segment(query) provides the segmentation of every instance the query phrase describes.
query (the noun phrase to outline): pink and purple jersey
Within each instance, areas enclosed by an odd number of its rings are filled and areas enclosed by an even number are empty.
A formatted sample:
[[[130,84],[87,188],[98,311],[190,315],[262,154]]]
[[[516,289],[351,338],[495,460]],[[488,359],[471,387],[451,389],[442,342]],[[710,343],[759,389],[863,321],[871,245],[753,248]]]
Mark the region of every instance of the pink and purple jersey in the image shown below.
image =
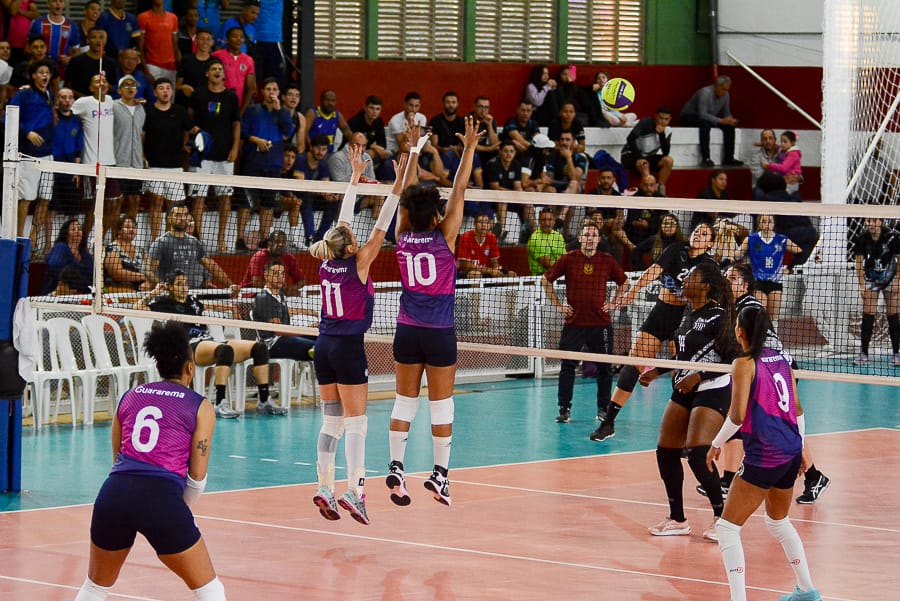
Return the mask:
[[[797,425],[796,412],[796,397],[791,370],[791,360],[779,352],[766,348],[756,362],[756,374],[752,385],[745,418],[741,427],[746,463],[755,467],[769,468],[782,465],[796,457],[802,450],[802,442]]]
[[[319,269],[322,302],[319,329],[320,334],[338,336],[364,334],[372,324],[374,305],[374,285],[370,276],[364,285],[360,280],[358,275],[356,255],[345,259],[330,259],[323,261]]]
[[[454,326],[454,302],[456,275],[456,259],[439,229],[420,232],[406,231],[398,237],[396,254],[401,275],[402,290],[397,323],[428,328],[449,328]]]
[[[171,478],[184,487],[190,456],[198,409],[204,397],[190,389],[174,382],[161,381],[135,387],[124,395],[116,411],[122,431],[121,447],[111,473],[126,473]]]

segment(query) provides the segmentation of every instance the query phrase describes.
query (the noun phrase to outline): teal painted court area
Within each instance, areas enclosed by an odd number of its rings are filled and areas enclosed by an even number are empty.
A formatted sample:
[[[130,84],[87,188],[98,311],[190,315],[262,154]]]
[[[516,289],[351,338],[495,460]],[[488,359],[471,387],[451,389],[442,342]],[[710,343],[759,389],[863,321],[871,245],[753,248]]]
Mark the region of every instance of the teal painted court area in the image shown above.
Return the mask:
[[[650,389],[639,389],[619,416],[616,437],[600,444],[587,439],[596,425],[595,382],[581,379],[576,384],[571,423],[557,425],[556,379],[522,379],[457,386],[451,475],[453,468],[488,466],[630,452],[654,449],[659,420],[671,387],[668,381],[657,382]],[[318,407],[294,407],[289,417],[258,416],[251,412],[237,420],[219,421],[215,432],[208,491],[238,490],[315,482],[315,446],[321,419]],[[112,462],[109,421],[86,427],[63,425],[44,428],[39,434],[26,427],[23,437],[22,494],[0,494],[1,511],[58,507],[92,502]],[[807,430],[810,435],[881,427],[895,430],[900,424],[900,392],[899,388],[802,381],[798,390],[808,413]],[[368,492],[381,494],[388,461],[388,424],[392,400],[370,401],[367,449]],[[407,457],[407,472],[430,472],[432,454],[428,412],[422,399],[420,412],[413,425]],[[338,450],[338,479],[342,479],[343,452]],[[311,513],[315,510],[307,498],[295,502],[308,505]],[[660,501],[666,500],[660,483]],[[821,470],[828,472],[828,464],[820,464]]]

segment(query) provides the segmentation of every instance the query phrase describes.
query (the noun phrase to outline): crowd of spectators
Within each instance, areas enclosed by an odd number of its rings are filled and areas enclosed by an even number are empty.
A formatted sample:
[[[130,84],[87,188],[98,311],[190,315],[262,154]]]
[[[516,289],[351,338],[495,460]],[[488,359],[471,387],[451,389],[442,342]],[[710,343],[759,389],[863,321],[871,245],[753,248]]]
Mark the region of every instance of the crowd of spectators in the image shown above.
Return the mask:
[[[281,50],[280,1],[244,0],[238,15],[223,22],[219,2],[169,4],[154,0],[136,15],[126,11],[125,0],[113,0],[104,12],[96,0],[88,1],[80,24],[65,18],[65,0],[49,0],[47,14],[40,14],[34,2],[23,2],[10,29],[9,41],[0,42],[0,82],[7,83],[3,99],[20,107],[23,129],[20,150],[36,157],[134,168],[323,181],[347,181],[347,142],[364,145],[369,162],[362,182],[390,182],[394,179],[392,159],[409,148],[405,132],[408,120],[430,128],[430,138],[419,155],[419,180],[426,185],[449,186],[459,165],[463,117],[472,115],[481,134],[469,187],[489,190],[576,194],[585,191],[588,172],[595,164],[585,152],[585,127],[631,127],[616,167],[600,169],[595,194],[663,197],[675,165],[670,153],[672,110],[662,106],[646,118],[610,110],[597,97],[609,74],[599,70],[587,86],[576,85],[576,66],[564,65],[553,75],[547,66],[535,66],[514,115],[495,119],[489,95],[480,94],[467,107],[458,93],[448,90],[430,120],[416,90],[406,93],[402,110],[382,119],[383,100],[373,94],[347,119],[333,90],[323,90],[316,104],[305,111]],[[334,224],[338,199],[336,195],[157,181],[108,181],[102,228],[112,254],[104,259],[107,286],[146,285],[129,266],[171,232],[163,230],[163,214],[173,207],[185,206],[194,224],[194,239],[209,236],[217,254],[254,252],[271,236],[276,212],[289,215],[283,246],[288,252],[306,249]],[[568,246],[576,246],[575,207],[556,202],[546,204],[466,202],[465,213],[474,218],[473,245],[459,245],[484,256],[459,256],[460,273],[480,276],[503,275],[498,248],[510,244],[527,245],[530,272],[540,275]],[[19,233],[23,236],[26,215],[33,210],[32,235],[36,257],[50,256],[53,216],[84,214],[83,229],[90,232],[93,222],[93,179],[58,175],[50,181],[24,166],[20,184]],[[605,248],[625,267],[643,264],[657,249],[664,211],[640,209],[589,210],[583,218],[597,225]],[[784,132],[778,147],[773,130],[765,130],[751,164],[756,199],[796,199],[802,176],[795,132]],[[723,76],[688,99],[680,113],[680,123],[699,127],[703,165],[714,165],[709,156],[709,129],[719,127],[726,137],[722,165],[741,166],[734,156],[734,119],[729,108],[730,79]],[[789,229],[806,256],[817,236],[808,220],[788,218],[775,226]],[[693,217],[712,222],[738,248],[749,230],[724,226],[729,216],[710,211]],[[727,199],[727,171],[716,170],[698,198]],[[134,235],[142,200],[147,208],[148,247],[136,248]],[[381,198],[360,193],[356,209],[378,216]],[[204,230],[204,214],[214,207],[218,214],[218,232]],[[638,186],[624,190],[620,169],[630,172]],[[509,232],[509,212],[517,213],[520,230]],[[97,103],[108,120],[97,132]],[[249,231],[252,213],[259,214],[253,230]]]

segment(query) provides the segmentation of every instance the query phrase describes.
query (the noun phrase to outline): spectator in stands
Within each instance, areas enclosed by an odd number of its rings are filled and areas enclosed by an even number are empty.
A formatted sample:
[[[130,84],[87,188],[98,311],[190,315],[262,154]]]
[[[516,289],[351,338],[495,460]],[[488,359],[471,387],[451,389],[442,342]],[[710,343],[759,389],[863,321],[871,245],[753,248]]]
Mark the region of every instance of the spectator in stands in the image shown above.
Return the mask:
[[[305,140],[304,135],[306,128],[306,122],[305,117],[299,108],[301,97],[301,91],[299,85],[295,83],[288,83],[283,90],[281,99],[283,107],[288,110],[290,115],[293,129],[292,133],[286,141],[287,144],[292,146],[302,153],[305,149]]]
[[[51,66],[49,62],[43,61],[29,65],[28,72],[31,82],[29,87],[18,91],[8,103],[19,107],[19,135],[18,148],[23,154],[52,161],[54,116],[52,96],[48,88],[51,80]],[[31,246],[36,248],[37,236],[47,217],[48,202],[52,192],[52,182],[49,174],[44,175],[32,162],[21,162],[18,184],[18,236],[23,236],[25,223],[30,203],[37,200],[31,235]]]
[[[177,73],[176,69],[178,18],[175,14],[166,10],[164,6],[164,0],[154,0],[151,9],[137,15],[138,26],[143,32],[143,52],[147,68],[153,79],[166,78],[173,82],[176,80]]]
[[[483,176],[486,189],[496,190],[523,191],[521,163],[516,159],[516,148],[513,142],[508,140],[501,144],[499,154],[486,163],[483,170]],[[498,221],[494,226],[493,232],[500,242],[504,242],[509,234],[506,230],[507,203],[501,202],[496,204],[496,212]],[[527,204],[515,204],[513,210],[521,215],[523,227],[527,228],[529,233],[538,227],[535,221],[533,205]]]
[[[83,279],[79,267],[75,265],[69,265],[61,271],[56,287],[50,294],[52,296],[72,296],[89,292],[90,291]]]
[[[266,285],[266,270],[268,265],[275,263],[282,265],[281,283],[278,288],[289,296],[295,296],[305,284],[305,278],[297,260],[292,254],[287,253],[287,236],[285,232],[280,230],[274,230],[256,253],[251,258],[240,284],[241,288],[252,287],[260,288]]]
[[[593,224],[597,226],[601,233],[601,243],[599,250],[610,253],[621,266],[627,266],[626,258],[630,258],[630,254],[634,247],[624,229],[625,215],[623,209],[608,207],[595,210],[590,213],[590,218]]]
[[[84,6],[82,20],[79,24],[79,35],[82,45],[79,49],[81,53],[86,52],[88,48],[86,44],[88,34],[96,25],[102,10],[101,3],[97,0],[88,0]]]
[[[562,102],[560,112],[557,118],[553,119],[548,128],[548,137],[553,141],[558,141],[562,133],[570,133],[576,142],[576,151],[582,153],[585,151],[585,135],[583,122],[576,117],[576,104],[571,101],[567,100]]]
[[[212,56],[217,58],[223,63],[225,70],[225,86],[234,90],[237,95],[242,114],[254,99],[257,91],[257,83],[253,59],[246,53],[241,50],[244,38],[243,30],[239,27],[231,27],[226,34],[227,44],[225,48],[213,52]]]
[[[107,32],[107,43],[103,54],[117,59],[120,52],[127,48],[135,48],[140,44],[143,34],[139,26],[135,15],[125,10],[126,0],[110,0],[109,9],[101,14],[96,24]]]
[[[127,48],[119,51],[119,66],[123,77],[129,75],[137,81],[136,98],[144,104],[155,102],[154,87],[150,78],[141,66],[141,62],[140,53],[135,48]]]
[[[518,106],[516,116],[509,119],[503,128],[501,135],[501,142],[507,140],[511,141],[514,145],[516,149],[517,156],[520,160],[525,159],[530,152],[535,135],[540,133],[539,125],[536,120],[532,119],[533,110],[533,106],[528,100],[521,100]]]
[[[421,107],[421,97],[417,92],[411,91],[404,96],[404,109],[392,116],[387,125],[387,150],[389,155],[393,156],[407,152],[409,148],[407,140],[407,126],[411,121],[424,128],[427,120],[424,114],[419,112]],[[392,167],[386,161],[385,168]],[[393,173],[391,178],[383,178],[393,181]]]
[[[658,209],[640,209],[628,208],[624,229],[629,239],[635,246],[658,232],[660,220],[665,211]],[[655,178],[652,174],[648,174],[642,178],[640,187],[635,197],[648,198],[665,198],[660,190]]]
[[[306,238],[305,244],[308,248],[313,242],[319,240],[330,227],[336,215],[339,207],[340,197],[330,194],[319,194],[311,192],[301,192],[302,199],[301,212]],[[330,181],[330,173],[327,162],[328,152],[328,138],[324,135],[319,135],[314,138],[308,151],[297,156],[294,175],[297,179],[321,181]],[[314,210],[317,203],[324,203],[324,212],[319,227],[315,229],[314,216]]]
[[[697,194],[697,198],[718,201],[729,199],[727,191],[728,179],[727,172],[722,169],[714,169],[709,176],[709,185]],[[703,222],[713,224],[720,216],[718,212],[714,211],[694,211],[691,221],[691,229],[695,228],[698,224]]]
[[[259,0],[244,0],[239,15],[228,19],[223,22],[217,31],[215,44],[218,49],[229,47],[228,37],[229,31],[236,27],[242,31],[242,38],[240,48],[240,52],[250,55],[249,48],[256,44],[257,38],[255,24],[260,12],[260,4]]]
[[[462,141],[457,139],[457,143],[450,147],[450,149],[441,156],[441,160],[447,180],[451,181],[454,180],[461,161],[463,149]],[[483,212],[487,214],[493,218],[494,212],[493,213],[492,203],[476,201],[464,201],[464,215],[469,216],[473,216]],[[468,187],[470,189],[481,189],[484,187],[482,166],[479,158],[476,154],[473,158],[473,164]]]
[[[253,359],[252,373],[257,384],[259,404],[264,406],[269,400],[269,357],[268,350],[264,344],[247,340],[237,340],[219,341],[213,340],[206,325],[200,324],[185,324],[189,334],[194,362],[199,366],[207,366],[215,364],[214,373],[215,395],[214,405],[217,417],[225,419],[237,418],[240,414],[224,403],[228,380],[233,363]],[[201,316],[205,305],[190,292],[189,278],[181,269],[175,269],[167,275],[165,282],[159,285],[135,304],[135,308],[161,312]],[[183,216],[187,216],[186,209]]]
[[[197,0],[197,6],[199,21],[198,23],[199,27],[207,29],[214,32],[218,31],[221,25],[221,10],[227,10],[230,6],[230,0]]]
[[[557,82],[550,78],[549,68],[545,65],[537,65],[532,70],[524,92],[524,99],[531,103],[533,107],[535,120],[542,126],[547,126],[553,118],[557,116],[559,109],[553,92],[557,86]]]
[[[763,161],[761,164],[764,169],[780,174],[785,179],[786,187],[786,191],[790,194],[794,194],[798,193],[800,183],[802,183],[802,174],[801,165],[802,153],[800,148],[796,145],[797,139],[796,133],[792,131],[784,131],[781,136],[781,152],[779,153],[776,161]]]
[[[661,196],[665,196],[665,186],[674,166],[674,161],[670,155],[672,133],[669,124],[671,120],[671,110],[665,107],[659,107],[654,117],[641,119],[628,135],[621,157],[622,164],[627,168],[638,173],[642,179],[651,174],[655,174],[661,192]]]
[[[358,146],[364,150],[366,142],[365,134],[359,132],[353,132],[349,138],[349,142],[343,149],[328,156],[327,161],[331,181],[342,182],[349,182],[352,175],[352,168],[350,156],[353,146]],[[358,194],[355,208],[355,212],[368,208],[371,212],[372,218],[377,219],[379,213],[385,197],[377,195],[364,195]],[[360,179],[363,183],[376,181],[373,163],[368,154],[364,152],[363,157],[365,165],[365,169]]]
[[[0,40],[0,111],[5,106],[6,98],[5,88],[12,76],[12,67],[11,48],[9,42],[5,40]]]
[[[587,107],[589,118],[589,125],[596,127],[634,127],[638,121],[636,113],[631,112],[625,113],[609,108],[600,98],[600,92],[609,78],[607,73],[600,71],[595,76],[595,80],[591,86],[582,89],[584,93],[583,97],[582,106]]]
[[[571,103],[575,111],[576,115],[585,112],[581,109],[579,99],[580,93],[576,81],[576,65],[565,65],[559,68],[557,79],[558,84],[552,94],[555,98],[556,105],[561,112],[565,103]],[[583,126],[584,120],[579,116],[579,120]]]
[[[595,194],[609,196],[622,196],[621,192],[616,188],[615,173],[610,169],[599,169],[598,175],[597,186],[593,192]]]
[[[500,252],[496,237],[491,231],[493,225],[491,216],[485,213],[481,213],[475,216],[475,228],[460,235],[456,250],[457,264],[457,275],[461,278],[504,277],[516,277],[516,272],[500,267]]]
[[[226,88],[224,66],[217,58],[211,58],[205,75],[206,85],[199,88],[190,95],[189,116],[195,127],[209,134],[210,147],[205,149],[199,163],[191,166],[191,171],[205,174],[230,176],[234,174],[234,166],[239,154],[241,135],[241,117],[237,97],[233,90]],[[231,186],[215,185],[214,190],[216,197],[219,216],[217,244],[219,254],[226,252],[225,234],[230,214],[233,191]],[[209,185],[205,184],[191,184],[188,193],[192,203],[192,211],[198,234],[198,239],[202,237],[202,222]]]
[[[534,137],[528,153],[524,160],[522,169],[523,173],[523,190],[529,192],[555,192],[550,178],[547,173],[546,166],[551,150],[555,148],[555,144],[546,135],[538,133]]]
[[[680,116],[680,121],[682,126],[699,128],[700,148],[702,158],[701,167],[714,167],[715,163],[710,159],[710,132],[712,127],[717,127],[723,131],[723,138],[722,167],[742,166],[744,162],[734,159],[735,141],[735,128],[738,122],[731,114],[729,92],[731,85],[731,78],[725,75],[720,75],[713,84],[697,90],[683,107]]]
[[[527,246],[529,267],[532,275],[542,275],[566,252],[565,241],[561,233],[554,229],[556,219],[551,208],[543,208],[538,218],[539,228],[534,231],[528,241]]]
[[[91,95],[91,78],[100,72],[102,51],[106,43],[107,33],[99,27],[95,27],[88,33],[87,42],[87,49],[71,59],[65,73],[66,85],[72,89],[76,98]],[[117,82],[120,77],[120,71],[118,63],[114,58],[102,57],[102,69],[109,81]]]
[[[576,142],[571,132],[562,132],[557,142],[555,150],[551,152],[546,165],[546,170],[551,182],[552,188],[559,192],[574,194],[581,193],[588,168],[588,157],[576,150]],[[557,227],[566,230],[572,214],[571,207],[556,207],[557,213]]]
[[[320,96],[320,103],[317,107],[309,109],[305,115],[306,129],[304,137],[307,148],[314,138],[324,135],[329,140],[327,149],[329,153],[334,152],[336,135],[339,129],[345,140],[349,138],[352,132],[343,116],[336,108],[336,93],[332,90],[324,90]]]
[[[121,292],[126,292],[138,290],[148,290],[152,287],[146,280],[145,269],[146,255],[142,249],[134,244],[137,233],[137,225],[134,218],[126,216],[121,218],[114,228],[114,241],[106,246],[103,263],[104,277],[104,293]]]
[[[419,153],[418,164],[419,168],[418,175],[420,185],[445,186],[449,186],[451,183],[447,176],[448,172],[444,167],[437,149],[427,140]]]
[[[81,119],[71,111],[75,96],[70,88],[61,88],[56,95],[56,109],[53,133],[53,161],[58,162],[81,163],[84,140]],[[48,252],[52,234],[52,225],[57,213],[72,215],[80,213],[82,193],[81,176],[61,173],[54,173],[53,178],[53,194],[48,206],[49,211],[44,222],[44,248],[33,248],[32,255],[42,257]]]
[[[228,288],[234,297],[238,294],[240,287],[232,282],[230,277],[213,259],[208,256],[202,243],[193,236],[186,233],[189,214],[186,205],[178,204],[169,208],[168,217],[170,230],[155,240],[150,246],[144,272],[145,279],[153,285],[165,280],[167,276],[177,270],[185,272],[190,288],[200,288],[206,283],[207,271],[217,283]]]
[[[255,47],[251,49],[250,55],[256,64],[256,69],[260,79],[275,78],[280,88],[284,88],[287,77],[286,67],[287,63],[281,50],[282,34],[284,26],[284,0],[260,0],[259,7],[259,18],[255,21],[256,31]]]
[[[137,97],[139,83],[132,75],[125,75],[118,82],[119,98],[113,104],[115,163],[117,167],[142,169],[144,164],[144,154],[142,142],[144,124],[146,119],[146,114],[143,104],[139,103]],[[125,203],[125,214],[136,220],[139,205],[142,181],[135,179],[120,179],[119,184]],[[122,52],[134,52],[130,49]]]
[[[186,11],[184,16],[181,20],[181,25],[176,34],[176,62],[180,65],[185,57],[193,54],[196,50],[196,36],[199,29],[199,14],[198,9],[194,6],[189,6]]]
[[[753,145],[758,148],[753,153],[748,163],[751,170],[753,191],[753,198],[760,201],[766,195],[758,187],[757,182],[766,170],[762,163],[764,162],[769,163],[774,162],[777,158],[779,150],[774,130],[770,129],[763,129],[760,135],[760,141]]]
[[[213,43],[213,34],[209,29],[199,28],[194,39],[196,46],[196,51],[183,57],[179,65],[178,76],[176,81],[177,101],[185,106],[189,106],[189,101],[196,90],[202,89],[206,80],[206,75],[212,56],[211,51]]]
[[[50,66],[51,76],[51,83],[57,78],[58,68],[57,63],[47,56],[47,44],[41,36],[36,34],[30,34],[27,49],[28,58],[14,65],[10,79],[7,86],[12,89],[10,93],[14,93],[24,87],[31,85],[32,81],[29,69],[31,66],[39,63],[45,63]]]
[[[29,36],[35,35],[42,37],[46,45],[46,54],[56,62],[62,72],[68,65],[70,58],[78,54],[81,44],[78,25],[64,16],[66,4],[65,0],[48,0],[48,14],[33,20],[29,32]]]
[[[487,96],[481,96],[476,97],[473,112],[469,114],[475,121],[477,131],[484,134],[480,137],[476,151],[484,166],[491,159],[496,156],[499,146],[499,137],[497,133],[494,117],[490,112],[491,107],[490,100]]]
[[[22,0],[17,7],[11,3],[10,8],[16,8],[9,17],[9,24],[6,36],[1,38],[6,40],[10,50],[10,55],[3,60],[11,60],[15,63],[25,60],[25,50],[28,42],[29,32],[32,21],[40,16],[37,3],[32,0]]]
[[[46,259],[47,268],[43,290],[43,294],[50,294],[56,287],[62,270],[71,265],[78,268],[84,287],[78,292],[89,292],[88,286],[93,282],[93,258],[88,249],[82,226],[78,218],[70,218],[62,224],[54,245]]]
[[[379,173],[384,162],[388,159],[388,155],[384,121],[380,116],[382,109],[382,101],[380,97],[374,95],[370,95],[366,98],[364,107],[348,121],[349,128],[354,132],[362,132],[366,137],[366,151],[372,159],[375,172]]]
[[[581,229],[579,239],[581,248],[566,253],[550,267],[540,280],[551,304],[565,319],[559,343],[560,351],[585,351],[593,353],[612,354],[613,349],[612,321],[607,309],[607,282],[617,283],[616,294],[612,302],[616,304],[628,288],[627,279],[621,267],[610,254],[597,250],[602,236],[595,224],[586,224]],[[568,424],[570,418],[577,360],[563,359],[561,364],[558,389],[559,414],[555,421]],[[605,413],[610,402],[613,381],[611,366],[607,363],[598,363],[596,400],[598,417]],[[552,283],[561,276],[565,276],[566,303],[560,301]]]
[[[431,144],[442,154],[448,150],[457,143],[456,133],[462,134],[465,128],[464,119],[457,114],[459,103],[459,96],[454,91],[446,91],[442,98],[442,112],[432,117],[429,123],[431,130]]]
[[[252,317],[254,321],[280,325],[290,326],[292,314],[307,313],[301,309],[292,309],[288,306],[283,287],[285,280],[285,266],[279,260],[271,260],[264,266],[265,278],[263,290],[256,294],[252,310]],[[310,361],[314,354],[315,340],[295,335],[276,328],[272,330],[257,330],[257,339],[268,347],[270,359],[290,359],[296,361]],[[270,402],[265,405],[257,405],[257,412],[283,415],[287,413],[291,399],[280,399],[281,407],[276,406]],[[288,374],[282,373],[281,378],[288,377]]]
[[[692,216],[691,225],[692,229],[701,223],[711,223],[716,231],[716,238],[715,243],[710,253],[724,268],[738,257],[740,243],[746,238],[749,232],[748,228],[734,220],[736,214],[711,211],[707,212],[696,211]],[[721,169],[715,169],[710,174],[709,185],[698,194],[698,198],[715,201],[722,200],[728,200],[727,189],[728,180],[727,172]]]
[[[285,139],[289,137],[293,127],[288,110],[282,107],[279,96],[280,91],[277,79],[273,77],[263,81],[263,102],[253,104],[245,111],[241,121],[240,133],[244,142],[241,174],[262,177],[280,177],[284,154]],[[244,191],[259,213],[260,230],[258,239],[264,239],[268,237],[273,221],[276,204],[275,191],[270,189],[248,189]],[[249,212],[242,213],[239,208],[236,249],[245,252],[249,249],[244,239],[244,231]]]
[[[153,104],[145,106],[146,117],[144,125],[144,154],[148,167],[152,169],[176,172],[183,172],[183,158],[187,147],[188,134],[194,135],[199,132],[194,129],[185,107],[173,104],[174,89],[171,79],[161,78],[156,80],[154,89],[156,100]],[[151,240],[155,240],[159,235],[162,223],[162,211],[165,204],[185,201],[185,190],[182,182],[148,181],[144,185],[150,199],[150,205],[148,213]]]
[[[667,213],[661,218],[658,232],[654,235],[645,239],[633,249],[631,257],[631,269],[644,271],[656,261],[666,247],[674,243],[684,243],[686,239],[680,228],[680,224],[676,215],[672,213]]]
[[[288,213],[288,222],[290,235],[288,243],[291,247],[297,248],[301,245],[294,243],[298,240],[302,240],[301,236],[295,235],[299,227],[299,221],[301,201],[300,193],[293,190],[283,190],[276,194],[276,202],[280,203],[281,211]],[[291,180],[295,179],[294,169],[298,153],[297,147],[285,143],[282,165],[280,175],[281,179],[287,179]]]

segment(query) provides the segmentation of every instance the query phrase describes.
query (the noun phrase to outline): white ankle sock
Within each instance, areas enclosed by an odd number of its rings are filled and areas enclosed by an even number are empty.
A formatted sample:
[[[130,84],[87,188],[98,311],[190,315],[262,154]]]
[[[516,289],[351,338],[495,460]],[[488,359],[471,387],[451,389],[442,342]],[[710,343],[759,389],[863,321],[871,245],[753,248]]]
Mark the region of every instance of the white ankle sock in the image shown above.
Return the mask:
[[[105,601],[110,591],[111,587],[103,587],[93,582],[90,578],[86,577],[86,578],[75,599],[75,601]]]
[[[788,516],[781,520],[775,520],[766,515],[765,520],[766,525],[771,534],[780,542],[796,577],[798,585],[803,592],[808,591],[814,588],[811,578],[803,544],[796,530],[790,522]]]
[[[199,588],[193,590],[195,598],[199,601],[226,601],[225,589],[218,577],[214,577],[211,581]]]

